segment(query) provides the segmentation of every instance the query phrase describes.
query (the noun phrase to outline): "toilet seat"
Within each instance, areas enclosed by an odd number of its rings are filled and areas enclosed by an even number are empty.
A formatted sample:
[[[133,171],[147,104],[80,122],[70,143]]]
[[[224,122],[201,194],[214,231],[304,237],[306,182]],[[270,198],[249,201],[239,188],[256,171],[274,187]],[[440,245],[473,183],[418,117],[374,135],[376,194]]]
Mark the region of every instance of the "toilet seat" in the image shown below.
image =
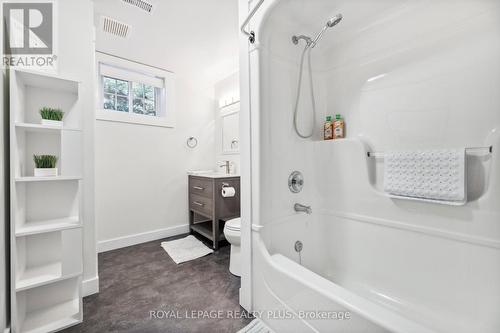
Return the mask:
[[[240,231],[241,229],[241,218],[237,218],[229,220],[225,224],[225,228],[229,230],[236,231]]]

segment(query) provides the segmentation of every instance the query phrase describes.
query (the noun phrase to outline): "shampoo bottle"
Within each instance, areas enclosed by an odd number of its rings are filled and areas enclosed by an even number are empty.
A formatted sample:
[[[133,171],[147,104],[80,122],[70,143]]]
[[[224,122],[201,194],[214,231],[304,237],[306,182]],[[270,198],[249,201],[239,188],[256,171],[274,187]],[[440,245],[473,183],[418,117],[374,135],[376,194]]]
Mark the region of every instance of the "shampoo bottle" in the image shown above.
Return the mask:
[[[333,127],[332,118],[331,116],[327,116],[324,125],[324,140],[330,140],[334,138],[333,133]]]
[[[335,121],[333,123],[333,139],[336,139],[345,138],[345,123],[340,114],[337,114],[336,117]]]

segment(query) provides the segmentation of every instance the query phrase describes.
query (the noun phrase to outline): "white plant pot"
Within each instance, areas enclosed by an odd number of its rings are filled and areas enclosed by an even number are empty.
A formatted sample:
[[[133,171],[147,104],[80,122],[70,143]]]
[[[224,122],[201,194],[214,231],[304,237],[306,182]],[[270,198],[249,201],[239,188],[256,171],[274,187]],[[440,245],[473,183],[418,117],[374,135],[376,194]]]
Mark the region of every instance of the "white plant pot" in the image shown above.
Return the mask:
[[[41,122],[42,125],[46,125],[51,126],[61,127],[63,126],[63,122],[62,121],[50,120],[46,119],[42,119]]]
[[[37,177],[53,177],[58,175],[58,169],[56,168],[35,168],[34,171],[34,176]]]

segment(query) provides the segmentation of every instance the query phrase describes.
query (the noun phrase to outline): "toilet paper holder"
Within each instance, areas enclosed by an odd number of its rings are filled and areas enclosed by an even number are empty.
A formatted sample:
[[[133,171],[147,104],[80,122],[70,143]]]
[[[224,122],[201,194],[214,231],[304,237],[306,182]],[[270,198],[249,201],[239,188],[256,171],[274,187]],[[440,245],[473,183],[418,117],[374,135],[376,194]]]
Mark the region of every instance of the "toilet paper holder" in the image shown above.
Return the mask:
[[[227,198],[233,198],[236,194],[236,189],[229,184],[227,183],[222,183],[221,192],[222,197]],[[228,192],[225,191],[230,191]]]

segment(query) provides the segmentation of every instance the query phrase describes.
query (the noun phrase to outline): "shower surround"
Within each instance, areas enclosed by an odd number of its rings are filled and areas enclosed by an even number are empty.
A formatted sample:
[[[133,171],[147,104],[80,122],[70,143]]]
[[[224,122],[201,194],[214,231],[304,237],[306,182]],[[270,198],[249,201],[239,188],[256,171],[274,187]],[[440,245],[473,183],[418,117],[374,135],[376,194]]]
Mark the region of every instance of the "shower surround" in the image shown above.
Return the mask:
[[[250,99],[250,143],[247,158],[251,159],[252,210],[243,209],[242,225],[251,228],[251,310],[264,312],[264,320],[278,332],[406,332],[495,333],[500,331],[500,179],[500,3],[492,0],[464,1],[431,0],[411,1],[388,0],[376,1],[348,0],[266,0],[248,27],[256,33],[255,44],[248,44]],[[369,151],[464,148],[493,146],[493,154],[468,153],[468,202],[463,206],[449,206],[392,199],[383,192],[384,159],[367,157]],[[324,36],[311,53],[317,116],[312,124],[308,79],[302,82],[297,124],[301,132],[315,131],[310,139],[299,138],[293,129],[293,113],[302,48],[291,43],[294,35],[313,35],[336,13],[342,13],[343,21]],[[324,116],[338,113],[345,117],[348,137],[342,140],[321,141]],[[302,172],[305,186],[300,193],[290,193],[287,184],[288,175],[295,170]],[[294,212],[294,203],[312,206],[312,215]],[[294,248],[297,241],[303,243],[300,253]]]

